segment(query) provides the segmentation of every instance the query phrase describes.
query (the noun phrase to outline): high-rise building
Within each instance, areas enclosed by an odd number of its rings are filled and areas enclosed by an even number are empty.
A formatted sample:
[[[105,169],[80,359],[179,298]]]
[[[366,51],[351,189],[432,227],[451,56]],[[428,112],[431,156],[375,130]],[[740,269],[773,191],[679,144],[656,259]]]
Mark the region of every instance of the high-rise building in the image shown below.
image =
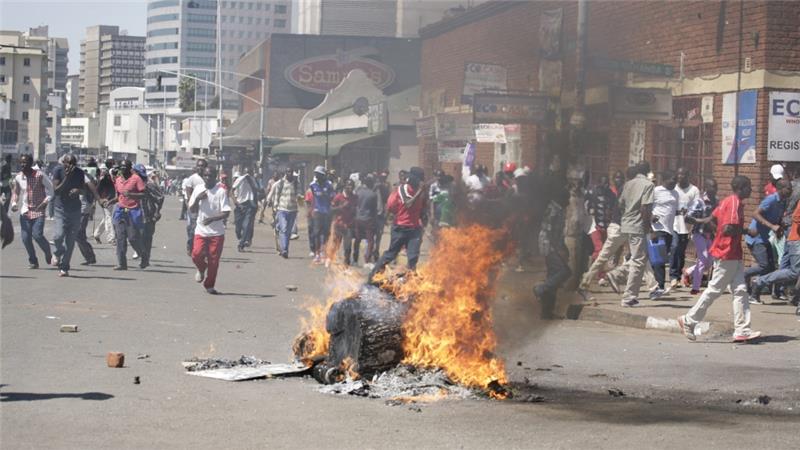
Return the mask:
[[[3,150],[18,153],[31,153],[37,158],[43,158],[45,152],[47,97],[46,91],[47,79],[47,55],[44,49],[39,48],[19,46],[20,32],[0,32],[0,107],[0,119],[17,126],[17,138],[15,143],[3,139]],[[3,125],[4,130],[9,127]]]
[[[87,115],[93,112],[98,112],[102,106],[108,106],[111,91],[119,87],[134,86],[142,87],[144,72],[144,54],[145,38],[140,36],[130,36],[123,32],[116,26],[97,25],[87,28],[86,39],[81,42],[81,57],[79,83],[79,109],[82,114]]]
[[[66,89],[66,80],[68,72],[68,59],[69,47],[67,38],[49,37],[49,30],[47,25],[34,28],[32,28],[24,35],[26,42],[25,46],[41,48],[47,52],[48,58],[47,70],[48,72],[48,91],[58,90],[62,91]]]
[[[216,0],[149,0],[148,4],[146,90],[147,103],[152,106],[161,105],[166,101],[167,106],[177,106],[179,102],[179,81],[175,74],[158,71],[182,72],[204,80],[215,81],[217,64],[217,29],[220,28],[221,70],[234,71],[241,56],[273,33],[289,33],[291,25],[291,0],[220,1],[219,9]],[[205,104],[211,103],[217,91],[210,86],[198,81],[196,85],[196,100]],[[235,74],[223,73],[221,84],[236,91],[239,79]],[[223,105],[227,108],[237,108],[239,102],[235,94],[225,95]],[[161,83],[160,90],[158,84],[159,76]]]
[[[299,34],[396,37],[417,37],[420,28],[440,20],[453,11],[459,11],[486,0],[381,0],[294,0],[293,32]]]

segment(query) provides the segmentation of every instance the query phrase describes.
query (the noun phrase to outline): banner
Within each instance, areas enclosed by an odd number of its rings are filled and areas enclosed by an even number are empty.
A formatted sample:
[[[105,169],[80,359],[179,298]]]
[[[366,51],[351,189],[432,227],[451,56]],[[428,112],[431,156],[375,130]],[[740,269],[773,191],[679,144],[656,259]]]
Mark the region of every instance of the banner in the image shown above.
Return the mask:
[[[756,162],[756,116],[757,90],[739,92],[738,99],[736,93],[723,94],[722,127],[722,163],[727,164],[752,164]],[[736,121],[737,109],[738,102],[738,119]]]
[[[465,66],[464,82],[461,100],[461,104],[471,104],[474,94],[487,91],[487,90],[504,91],[507,89],[507,71],[505,67],[500,65],[476,63],[467,62]]]
[[[436,135],[437,141],[460,141],[464,142],[473,139],[474,135],[473,124],[472,118],[469,113],[441,113],[436,115]]]
[[[429,116],[418,119],[415,121],[416,129],[416,137],[435,137],[436,133],[436,125],[435,116]]]
[[[800,161],[800,92],[770,92],[769,101],[768,140],[767,149],[768,159],[772,161]]]

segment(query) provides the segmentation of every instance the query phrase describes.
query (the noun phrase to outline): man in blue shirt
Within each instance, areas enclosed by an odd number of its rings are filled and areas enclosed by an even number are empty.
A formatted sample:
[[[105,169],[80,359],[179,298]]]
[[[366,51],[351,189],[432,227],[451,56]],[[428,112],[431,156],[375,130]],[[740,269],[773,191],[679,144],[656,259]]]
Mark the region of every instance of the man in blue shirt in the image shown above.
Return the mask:
[[[775,270],[775,260],[770,241],[770,232],[772,232],[779,238],[783,235],[784,226],[782,221],[788,199],[792,193],[792,184],[784,178],[776,182],[777,192],[764,198],[760,204],[749,227],[745,241],[757,263],[745,271],[745,280],[749,295],[752,294],[750,281],[752,277],[766,274]],[[757,296],[751,296],[750,303],[761,304]]]
[[[314,260],[315,263],[322,263],[322,255],[325,250],[325,246],[327,242],[331,225],[331,202],[336,193],[332,183],[328,179],[325,168],[321,166],[317,166],[314,170],[314,174],[315,180],[310,184],[310,188],[313,198],[313,202],[312,221],[314,229],[312,236],[315,251]]]

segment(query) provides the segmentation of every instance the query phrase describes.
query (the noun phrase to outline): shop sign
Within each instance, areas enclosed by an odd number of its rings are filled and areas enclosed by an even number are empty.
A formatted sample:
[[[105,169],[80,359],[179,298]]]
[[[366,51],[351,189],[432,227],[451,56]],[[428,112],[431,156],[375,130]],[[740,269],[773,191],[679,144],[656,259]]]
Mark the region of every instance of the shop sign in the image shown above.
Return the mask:
[[[473,123],[468,113],[442,113],[436,115],[436,140],[441,142],[448,141],[460,141],[464,142],[473,139],[474,136]]]
[[[714,96],[703,96],[701,103],[701,115],[703,123],[713,123],[713,116]]]
[[[475,94],[473,108],[473,123],[500,123],[504,124],[515,123],[544,123],[548,115],[548,96],[522,95],[483,94]]]
[[[767,149],[768,159],[774,161],[800,161],[800,92],[770,92],[769,101],[768,142]]]
[[[435,116],[427,116],[429,117],[424,117],[415,121],[416,129],[416,136],[419,138],[431,137],[435,137],[436,133],[436,120]]]
[[[461,100],[461,104],[471,104],[474,94],[493,90],[495,91],[499,90],[503,91],[507,89],[507,71],[505,67],[500,65],[466,62],[465,67],[464,83]]]
[[[672,95],[670,90],[666,89],[643,89],[612,86],[610,89],[610,100],[614,117],[618,119],[647,120],[670,120],[672,117]]]
[[[395,72],[391,67],[371,59],[355,56],[350,56],[344,53],[309,58],[299,61],[287,67],[285,71],[285,77],[293,86],[312,93],[325,94],[340,84],[343,79],[353,70],[358,69],[362,70],[378,89],[382,89],[392,84],[395,78]]]
[[[505,125],[501,124],[475,124],[474,126],[475,138],[478,143],[507,143],[507,140],[505,130]]]
[[[387,110],[387,103],[383,101],[375,104],[369,105],[367,114],[368,120],[368,134],[380,134],[386,131],[388,127]]]
[[[722,164],[731,164],[756,163],[756,116],[757,90],[738,92],[738,100],[736,93],[723,94],[722,123]]]
[[[674,73],[674,66],[640,61],[626,60],[620,60],[594,55],[589,58],[590,65],[597,69],[608,70],[618,72],[630,72],[663,77],[672,77]]]
[[[464,153],[467,143],[460,141],[448,141],[444,142],[439,142],[437,146],[438,160],[439,162],[458,163],[462,163]]]

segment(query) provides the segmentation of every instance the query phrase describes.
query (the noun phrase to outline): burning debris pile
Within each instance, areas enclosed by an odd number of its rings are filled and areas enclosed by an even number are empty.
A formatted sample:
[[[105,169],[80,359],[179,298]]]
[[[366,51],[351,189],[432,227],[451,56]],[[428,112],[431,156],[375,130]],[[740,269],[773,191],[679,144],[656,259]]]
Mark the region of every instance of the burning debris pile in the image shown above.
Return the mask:
[[[500,263],[507,252],[505,232],[478,225],[471,225],[466,227],[442,230],[429,260],[418,268],[416,273],[406,275],[388,274],[376,280],[376,286],[361,286],[359,281],[345,271],[336,271],[332,294],[326,306],[313,309],[305,330],[296,340],[293,347],[296,357],[313,367],[312,373],[317,380],[325,384],[363,380],[354,390],[362,389],[378,396],[389,380],[393,396],[403,395],[403,389],[397,389],[398,381],[402,379],[412,395],[422,387],[425,395],[440,395],[452,391],[451,386],[481,390],[495,398],[507,398],[511,393],[505,389],[507,378],[504,362],[494,354],[497,343],[492,326],[492,316],[489,303],[493,296]],[[441,382],[417,381],[426,374],[439,374]]]

